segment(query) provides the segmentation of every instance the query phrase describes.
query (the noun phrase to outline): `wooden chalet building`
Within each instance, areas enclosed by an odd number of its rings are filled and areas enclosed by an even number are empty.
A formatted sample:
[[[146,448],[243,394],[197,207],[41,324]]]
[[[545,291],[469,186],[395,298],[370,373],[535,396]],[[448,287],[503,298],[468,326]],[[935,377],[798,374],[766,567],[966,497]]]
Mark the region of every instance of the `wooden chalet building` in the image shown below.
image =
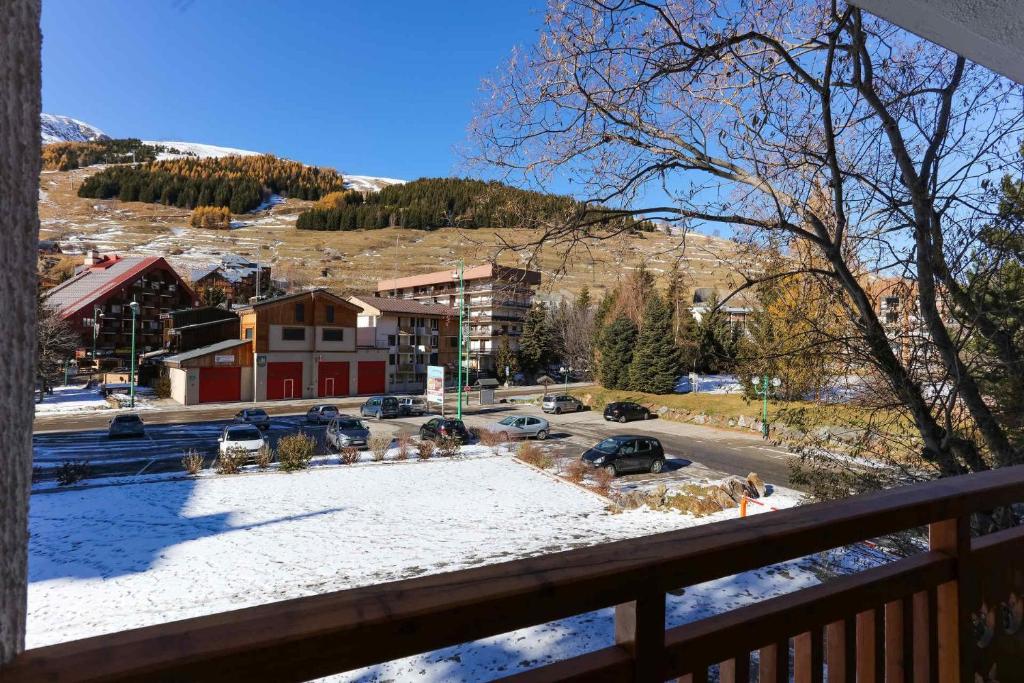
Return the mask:
[[[208,402],[282,400],[309,398],[327,398],[382,393],[388,390],[387,367],[387,349],[358,348],[356,342],[357,317],[361,308],[323,289],[316,289],[260,301],[238,309],[240,330],[236,339],[223,340],[167,357],[163,361],[171,380],[172,398],[184,404]]]
[[[165,259],[157,257],[102,255],[90,251],[75,275],[46,292],[45,303],[59,313],[80,334],[80,345],[76,354],[80,358],[91,358],[94,341],[97,359],[110,359],[111,364],[127,364],[131,353],[132,333],[132,319],[130,304],[133,300],[139,304],[140,311],[135,320],[135,346],[138,354],[161,349],[163,345],[163,326],[161,316],[173,310],[194,307],[198,302],[197,296]]]

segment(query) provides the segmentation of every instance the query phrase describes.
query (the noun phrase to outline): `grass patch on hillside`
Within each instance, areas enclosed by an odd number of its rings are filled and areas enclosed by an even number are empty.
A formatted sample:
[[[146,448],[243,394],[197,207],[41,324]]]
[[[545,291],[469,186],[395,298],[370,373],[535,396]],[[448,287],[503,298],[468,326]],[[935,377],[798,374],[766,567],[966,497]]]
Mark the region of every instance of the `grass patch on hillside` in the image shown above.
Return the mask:
[[[582,400],[589,396],[592,409],[602,410],[607,403],[618,401],[632,401],[648,407],[655,412],[663,405],[669,409],[671,418],[684,418],[704,414],[714,423],[724,423],[744,417],[749,421],[762,418],[762,404],[761,400],[749,400],[741,394],[692,393],[659,395],[619,390],[611,390],[596,386],[592,388],[574,390],[570,392]],[[768,401],[768,419],[770,423],[780,423],[805,430],[817,427],[841,426],[855,428],[884,421],[903,433],[912,433],[912,425],[901,416],[888,412],[864,408],[849,404],[834,404],[805,401]],[[671,410],[683,415],[671,415]]]

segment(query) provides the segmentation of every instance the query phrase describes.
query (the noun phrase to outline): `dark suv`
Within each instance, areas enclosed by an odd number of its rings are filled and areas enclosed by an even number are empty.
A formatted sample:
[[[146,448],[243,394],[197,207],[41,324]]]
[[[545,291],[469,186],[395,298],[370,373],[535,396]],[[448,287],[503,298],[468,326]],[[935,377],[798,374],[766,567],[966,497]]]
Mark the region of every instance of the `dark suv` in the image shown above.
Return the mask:
[[[420,427],[419,433],[420,439],[436,440],[443,437],[449,437],[454,439],[460,444],[465,444],[469,442],[469,435],[468,431],[461,420],[445,418],[433,418]]]
[[[646,436],[630,435],[620,435],[607,438],[585,452],[580,459],[595,467],[602,467],[615,475],[632,471],[659,473],[664,469],[665,460],[663,447],[658,439]]]
[[[604,410],[603,416],[605,420],[616,421],[622,423],[634,420],[644,420],[652,418],[651,412],[645,407],[632,402],[614,402],[607,404]]]

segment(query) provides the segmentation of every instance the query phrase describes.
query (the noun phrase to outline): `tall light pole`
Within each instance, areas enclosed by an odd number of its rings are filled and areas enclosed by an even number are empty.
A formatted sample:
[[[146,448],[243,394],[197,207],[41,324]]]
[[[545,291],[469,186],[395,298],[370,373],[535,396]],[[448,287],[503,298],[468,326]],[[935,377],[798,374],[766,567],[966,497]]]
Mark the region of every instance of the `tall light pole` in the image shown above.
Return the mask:
[[[770,378],[767,374],[762,377],[754,376],[751,379],[756,395],[763,397],[762,428],[762,432],[763,438],[767,440],[769,436],[768,411],[768,397],[772,388],[778,388],[781,384],[780,378]]]
[[[560,369],[564,376],[564,386],[563,393],[567,393],[567,389],[568,379],[569,374],[574,369],[570,366],[562,366]]]
[[[464,311],[465,304],[464,295],[463,262],[460,258],[458,265],[459,291],[459,305],[458,351],[457,372],[458,373],[457,386],[457,418],[461,420],[462,418],[463,383],[462,379],[463,367],[463,333]]]
[[[140,310],[138,302],[133,300],[129,305],[131,312],[131,323],[132,327],[131,338],[130,378],[130,408],[135,408],[135,367],[136,359],[135,355],[136,343],[136,318]]]

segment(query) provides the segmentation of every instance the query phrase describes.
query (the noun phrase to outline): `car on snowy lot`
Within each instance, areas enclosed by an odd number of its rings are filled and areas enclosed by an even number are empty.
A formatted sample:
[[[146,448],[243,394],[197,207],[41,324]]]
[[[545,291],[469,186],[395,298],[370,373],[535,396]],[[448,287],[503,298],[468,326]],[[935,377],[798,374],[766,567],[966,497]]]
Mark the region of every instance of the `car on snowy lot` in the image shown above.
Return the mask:
[[[138,414],[131,413],[114,416],[109,422],[108,429],[108,438],[131,436],[141,437],[145,435],[144,422]]]
[[[377,419],[399,417],[400,413],[400,406],[397,398],[393,396],[375,396],[370,398],[360,406],[360,417],[374,417]]]
[[[328,424],[339,415],[339,411],[336,406],[328,404],[318,404],[311,407],[306,414],[306,421],[316,424]]]
[[[441,438],[451,438],[461,445],[469,442],[470,436],[462,420],[436,417],[430,420],[420,427],[419,431],[419,435],[422,440],[437,440]]]
[[[427,403],[424,397],[420,396],[407,396],[398,398],[400,416],[422,416],[428,413]]]
[[[543,398],[542,403],[542,412],[558,414],[565,412],[578,412],[584,409],[582,402],[570,395],[549,395]]]
[[[224,455],[231,451],[241,450],[251,457],[266,445],[266,441],[259,429],[253,425],[239,424],[225,427],[219,439],[219,454]]]
[[[642,472],[659,473],[663,471],[665,463],[664,450],[659,440],[653,437],[637,435],[617,435],[606,438],[583,453],[580,459],[589,465],[602,468],[614,475],[630,472]]]
[[[358,418],[345,415],[339,415],[331,421],[326,432],[326,441],[329,447],[336,451],[340,451],[344,447],[366,448],[370,432],[366,425]]]
[[[550,432],[550,425],[546,419],[532,416],[508,416],[501,420],[487,425],[483,428],[500,436],[503,441],[533,438],[540,440],[546,439]]]
[[[262,430],[267,430],[270,426],[270,419],[266,411],[260,408],[249,408],[241,410],[234,416],[233,421],[239,424],[251,424]]]
[[[616,421],[622,423],[634,420],[647,420],[653,417],[652,413],[645,407],[633,402],[611,402],[604,408],[603,417],[606,421]]]

